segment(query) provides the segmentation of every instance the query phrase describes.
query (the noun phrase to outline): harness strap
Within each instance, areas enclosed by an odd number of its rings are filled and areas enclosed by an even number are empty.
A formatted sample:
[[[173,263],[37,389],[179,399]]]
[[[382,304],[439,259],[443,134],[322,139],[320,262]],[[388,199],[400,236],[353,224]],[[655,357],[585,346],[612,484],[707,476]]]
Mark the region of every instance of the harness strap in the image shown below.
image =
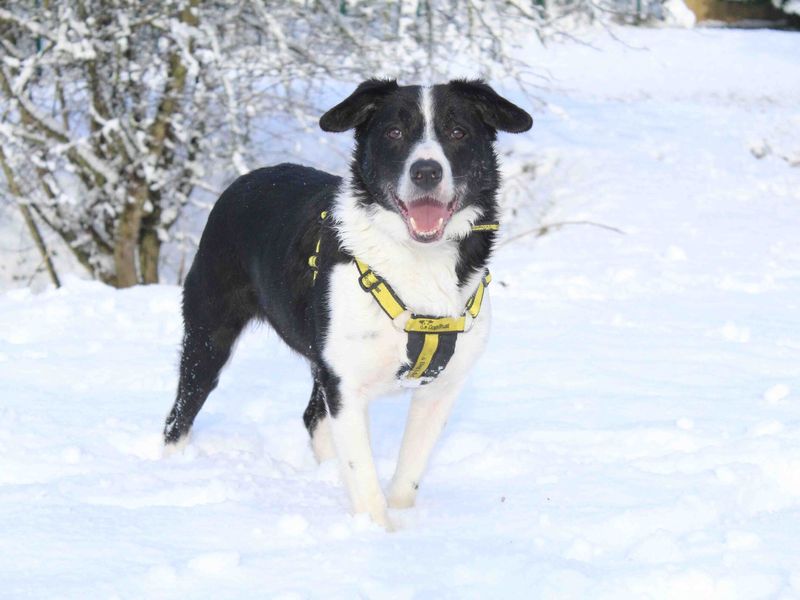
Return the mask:
[[[378,304],[391,319],[395,319],[406,310],[405,306],[392,289],[385,281],[376,274],[364,263],[356,258],[355,262],[361,276],[359,280],[360,285],[363,290],[372,294]]]
[[[491,281],[491,273],[487,270],[484,275],[475,292],[470,298],[467,303],[466,308],[473,318],[477,317],[480,311],[481,306],[486,288]]]
[[[445,368],[454,354],[458,334],[464,332],[467,327],[467,313],[474,319],[479,315],[485,294],[485,290],[491,280],[490,273],[486,271],[475,291],[466,303],[464,314],[458,317],[434,317],[412,314],[405,323],[403,329],[409,335],[405,351],[410,363],[402,367],[396,375],[402,383],[409,385],[423,385],[435,379]],[[407,310],[405,306],[388,283],[378,275],[367,265],[358,259],[354,259],[360,275],[359,282],[363,290],[370,293],[381,308],[393,321]]]
[[[317,239],[314,253],[308,259],[308,264],[312,272],[312,286],[316,281],[317,275],[319,270],[319,266],[318,264],[322,237],[321,232]],[[324,222],[328,215],[328,211],[322,211],[320,214],[320,223],[324,223]]]
[[[437,334],[424,334],[422,346],[414,364],[405,374],[408,379],[420,379],[430,366],[434,356],[438,350],[440,336]]]
[[[487,269],[476,290],[466,303],[465,313],[458,317],[435,317],[411,315],[404,325],[404,331],[409,332],[432,333],[443,333],[447,332],[458,333],[464,332],[466,328],[466,314],[470,314],[475,319],[480,311],[486,288],[491,280],[491,276]],[[394,320],[407,310],[405,306],[388,283],[379,276],[367,265],[358,259],[354,260],[361,276],[359,282],[363,290],[372,294],[375,300],[387,315]]]
[[[479,315],[486,289],[491,280],[490,272],[486,270],[474,293],[468,299],[463,314],[458,317],[436,317],[411,314],[405,323],[403,329],[408,335],[406,352],[410,363],[403,366],[396,375],[401,382],[415,386],[428,383],[436,378],[445,368],[454,354],[458,334],[468,330],[467,314],[471,316],[470,322]],[[389,284],[365,263],[355,257],[355,263],[359,273],[359,285],[366,292],[370,293],[387,316],[394,321],[408,309]],[[316,244],[314,254],[307,259],[312,272],[312,281],[316,281],[321,242],[321,235]],[[478,232],[499,230],[499,223],[473,224],[472,230]],[[328,217],[328,211],[323,211],[320,216],[322,222]]]

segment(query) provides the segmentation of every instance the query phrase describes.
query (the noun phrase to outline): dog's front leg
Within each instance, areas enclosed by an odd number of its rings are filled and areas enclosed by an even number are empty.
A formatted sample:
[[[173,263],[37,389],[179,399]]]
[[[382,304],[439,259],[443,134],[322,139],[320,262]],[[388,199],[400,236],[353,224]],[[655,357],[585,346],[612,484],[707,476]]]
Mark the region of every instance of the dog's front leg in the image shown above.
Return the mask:
[[[410,406],[397,466],[390,488],[388,498],[389,506],[393,508],[407,508],[414,505],[420,481],[434,446],[445,425],[453,404],[461,388],[461,383],[437,381],[425,387],[420,388],[414,393]]]
[[[374,522],[390,531],[392,526],[387,513],[387,504],[379,483],[377,472],[374,462],[369,439],[367,400],[355,394],[342,393],[342,403],[335,417],[330,418],[331,431],[340,469],[355,513],[368,513]]]

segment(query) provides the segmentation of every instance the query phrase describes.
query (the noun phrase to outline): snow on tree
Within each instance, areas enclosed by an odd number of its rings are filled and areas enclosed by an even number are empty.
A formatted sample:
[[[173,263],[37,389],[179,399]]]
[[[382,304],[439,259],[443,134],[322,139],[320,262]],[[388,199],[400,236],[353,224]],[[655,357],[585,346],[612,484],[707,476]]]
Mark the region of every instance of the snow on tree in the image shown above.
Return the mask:
[[[772,0],[772,2],[775,7],[780,9],[788,14],[796,16],[800,16],[800,0]]]
[[[492,76],[511,73],[524,80],[526,71],[507,41],[516,27],[542,37],[559,32],[562,19],[575,14],[592,16],[599,6],[594,0],[407,0],[391,3],[368,0],[313,1],[297,0],[264,0],[204,2],[197,0],[82,0],[55,2],[27,0],[0,10],[0,162],[5,177],[5,194],[18,203],[35,238],[39,225],[54,231],[92,276],[118,287],[158,282],[162,245],[172,238],[174,225],[197,189],[209,187],[208,168],[226,164],[231,172],[243,173],[256,164],[250,132],[254,116],[289,114],[301,122],[319,114],[309,99],[329,80],[352,82],[375,74],[429,80],[446,77],[454,56],[472,67],[472,75]],[[45,258],[48,249],[37,243]]]

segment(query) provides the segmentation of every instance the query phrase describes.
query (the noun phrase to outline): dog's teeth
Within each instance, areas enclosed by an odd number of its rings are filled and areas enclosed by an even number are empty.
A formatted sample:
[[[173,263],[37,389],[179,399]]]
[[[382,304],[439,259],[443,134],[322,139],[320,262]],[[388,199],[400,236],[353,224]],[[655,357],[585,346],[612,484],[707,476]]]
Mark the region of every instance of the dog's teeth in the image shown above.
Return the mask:
[[[439,218],[437,226],[429,230],[422,230],[418,227],[416,222],[413,217],[409,217],[409,223],[411,227],[417,235],[424,236],[431,236],[437,233],[442,227],[444,222],[444,218]]]

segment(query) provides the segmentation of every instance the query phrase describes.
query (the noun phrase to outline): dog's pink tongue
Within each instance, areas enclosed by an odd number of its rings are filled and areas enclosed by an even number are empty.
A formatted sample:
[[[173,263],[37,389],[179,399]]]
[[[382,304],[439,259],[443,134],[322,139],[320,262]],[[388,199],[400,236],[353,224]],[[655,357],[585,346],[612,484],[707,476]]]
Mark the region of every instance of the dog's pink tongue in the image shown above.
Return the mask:
[[[442,226],[449,216],[447,208],[444,204],[434,201],[421,200],[408,205],[408,215],[412,228],[417,232],[422,233],[435,232]]]

